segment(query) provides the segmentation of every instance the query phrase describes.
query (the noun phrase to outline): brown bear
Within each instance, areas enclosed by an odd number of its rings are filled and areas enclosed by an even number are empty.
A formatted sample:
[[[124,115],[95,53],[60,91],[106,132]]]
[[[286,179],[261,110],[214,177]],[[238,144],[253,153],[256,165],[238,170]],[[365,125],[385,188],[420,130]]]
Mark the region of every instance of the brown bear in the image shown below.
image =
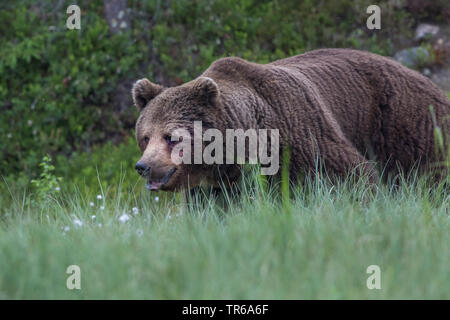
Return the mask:
[[[381,173],[406,172],[416,167],[429,168],[441,160],[435,142],[435,126],[441,127],[445,137],[444,144],[448,146],[450,103],[446,95],[426,77],[388,58],[366,52],[348,49],[322,49],[264,64],[258,64],[235,57],[223,58],[216,61],[198,78],[177,87],[166,88],[143,79],[136,82],[132,91],[133,99],[140,113],[136,126],[137,143],[144,154],[135,167],[147,180],[147,187],[152,190],[177,190],[196,187],[201,184],[216,186],[224,180],[228,183],[236,182],[240,175],[239,164],[175,164],[171,157],[171,152],[178,142],[172,140],[172,131],[182,127],[192,134],[194,121],[202,121],[203,129],[214,128],[222,132],[229,128],[238,129],[279,129],[279,147],[290,147],[290,176],[294,181],[300,172],[313,173],[318,169],[317,158],[322,163],[330,177],[346,177],[352,170],[368,177],[370,182],[377,180]]]

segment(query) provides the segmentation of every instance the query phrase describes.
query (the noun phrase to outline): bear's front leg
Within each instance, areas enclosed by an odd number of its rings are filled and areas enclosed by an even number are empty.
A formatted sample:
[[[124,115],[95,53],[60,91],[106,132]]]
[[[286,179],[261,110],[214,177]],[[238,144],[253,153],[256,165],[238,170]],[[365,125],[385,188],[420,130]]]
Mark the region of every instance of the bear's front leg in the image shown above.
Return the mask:
[[[353,146],[348,142],[339,140],[335,141],[325,140],[319,144],[318,152],[316,152],[314,157],[318,157],[319,162],[324,166],[324,170],[331,179],[332,180],[340,179],[344,180],[352,175],[357,178],[366,178],[369,185],[373,185],[379,181],[379,174],[374,164],[367,159]],[[315,167],[311,168],[314,172],[317,168]]]
[[[216,200],[221,196],[223,192],[221,188],[213,187],[195,187],[193,188],[184,190],[184,203],[186,207],[196,208],[196,207],[200,206],[204,208],[208,201],[212,201]]]

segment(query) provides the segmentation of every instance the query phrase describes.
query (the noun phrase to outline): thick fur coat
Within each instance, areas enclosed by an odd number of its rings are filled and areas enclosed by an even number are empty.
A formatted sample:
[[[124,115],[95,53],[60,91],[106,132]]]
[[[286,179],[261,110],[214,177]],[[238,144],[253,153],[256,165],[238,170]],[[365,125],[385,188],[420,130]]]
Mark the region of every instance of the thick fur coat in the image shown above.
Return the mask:
[[[437,125],[447,138],[450,126],[450,103],[445,93],[424,76],[388,58],[366,52],[346,49],[322,49],[265,64],[256,64],[236,57],[217,59],[199,78],[178,87],[164,88],[145,79],[138,81],[133,90],[134,100],[141,112],[137,125],[137,138],[144,155],[140,161],[150,166],[169,168],[173,166],[164,154],[162,141],[153,147],[152,156],[147,150],[150,144],[144,141],[146,137],[155,140],[154,136],[162,136],[175,127],[190,127],[193,120],[202,120],[205,128],[216,128],[224,132],[228,128],[279,129],[281,147],[289,146],[291,151],[290,174],[294,181],[300,172],[315,173],[320,162],[331,177],[344,177],[352,171],[365,174],[374,182],[380,175],[380,171],[396,174],[400,171],[408,171],[417,166],[421,169],[430,168],[439,168],[439,161],[443,160],[436,145],[434,130]],[[203,177],[214,185],[218,172],[234,181],[239,175],[235,166],[183,166],[162,189],[172,190],[187,186],[186,180],[190,180],[190,187],[199,184]],[[446,148],[449,142],[444,139]]]

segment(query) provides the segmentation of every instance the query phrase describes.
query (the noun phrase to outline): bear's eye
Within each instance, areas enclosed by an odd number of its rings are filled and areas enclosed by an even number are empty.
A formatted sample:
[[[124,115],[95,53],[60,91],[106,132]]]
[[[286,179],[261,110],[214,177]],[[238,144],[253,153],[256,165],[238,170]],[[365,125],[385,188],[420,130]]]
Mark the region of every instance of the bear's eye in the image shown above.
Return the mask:
[[[166,135],[165,134],[164,139],[166,142],[168,146],[172,146],[176,144],[178,142],[176,141],[172,141],[172,136],[170,135]]]
[[[148,138],[150,137],[145,136],[144,139],[145,144],[148,144],[150,139]]]

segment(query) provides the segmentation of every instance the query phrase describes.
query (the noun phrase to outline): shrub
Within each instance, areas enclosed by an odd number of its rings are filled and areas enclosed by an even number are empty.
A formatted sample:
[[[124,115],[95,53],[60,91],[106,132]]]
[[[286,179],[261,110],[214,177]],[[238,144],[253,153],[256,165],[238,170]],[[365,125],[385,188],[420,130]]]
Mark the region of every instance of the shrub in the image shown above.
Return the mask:
[[[33,180],[31,182],[35,189],[38,199],[42,201],[46,199],[47,197],[60,192],[60,183],[63,179],[54,175],[55,168],[52,164],[52,160],[50,156],[46,155],[42,160],[40,166],[42,169],[39,179]]]
[[[132,26],[127,32],[112,35],[105,20],[102,2],[78,1],[81,11],[81,30],[66,30],[65,2],[39,1],[20,0],[13,3],[7,2],[0,3],[0,127],[0,176],[14,175],[25,181],[27,177],[36,177],[39,171],[38,165],[45,154],[69,157],[82,151],[88,152],[106,143],[110,146],[128,138],[137,115],[129,94],[132,82],[142,76],[167,85],[175,85],[196,77],[214,60],[223,56],[238,56],[262,63],[322,47],[350,47],[367,50],[386,55],[392,54],[392,39],[407,35],[415,21],[407,11],[406,2],[378,1],[383,13],[382,30],[367,30],[366,26],[368,0],[317,1],[221,0],[134,1],[129,3]]]

